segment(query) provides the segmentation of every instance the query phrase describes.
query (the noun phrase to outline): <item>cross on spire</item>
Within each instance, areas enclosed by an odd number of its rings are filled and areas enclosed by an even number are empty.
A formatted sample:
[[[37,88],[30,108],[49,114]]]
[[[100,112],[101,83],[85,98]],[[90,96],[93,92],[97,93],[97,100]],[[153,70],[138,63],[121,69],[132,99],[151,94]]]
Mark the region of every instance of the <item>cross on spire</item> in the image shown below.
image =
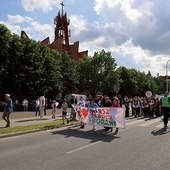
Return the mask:
[[[63,15],[63,11],[64,3],[62,3],[64,2],[60,3],[62,7],[62,17]]]

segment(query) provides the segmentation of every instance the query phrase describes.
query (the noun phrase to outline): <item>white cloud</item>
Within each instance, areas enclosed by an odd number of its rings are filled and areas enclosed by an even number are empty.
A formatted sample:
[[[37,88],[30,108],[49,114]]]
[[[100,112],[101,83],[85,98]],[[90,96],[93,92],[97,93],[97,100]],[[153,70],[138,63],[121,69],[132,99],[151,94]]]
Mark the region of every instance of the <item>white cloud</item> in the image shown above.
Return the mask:
[[[7,26],[11,31],[13,33],[20,35],[21,33],[21,31],[25,31],[28,36],[33,39],[39,41],[41,41],[47,37],[50,37],[50,40],[53,41],[54,37],[54,30],[53,26],[52,26],[48,24],[41,24],[33,19],[27,16],[13,15],[15,16],[9,15],[7,17],[7,21],[0,21],[0,23],[1,23]]]
[[[19,25],[13,25],[7,22],[1,21],[0,22],[2,24],[3,24],[13,33],[20,35],[21,31],[20,32],[21,28]]]
[[[85,19],[81,16],[72,15],[69,17],[71,21],[70,23],[70,27],[74,36],[81,34],[81,33],[87,29],[87,24]]]
[[[45,38],[48,37],[50,37],[51,42],[53,39],[52,39],[54,36],[54,29],[51,25],[47,24],[41,24],[35,21],[33,22],[31,22],[30,25],[31,27],[28,28],[31,30],[27,30],[27,28],[24,29],[26,30],[31,33],[31,34],[33,38],[33,39],[41,41]]]
[[[105,0],[95,0],[94,9],[99,17],[103,19],[104,26],[99,30],[102,32],[100,36],[104,36],[107,41],[107,49],[112,52],[113,56],[114,54],[119,65],[124,65],[127,67],[132,67],[141,70],[147,71],[150,70],[155,76],[158,72],[165,75],[165,64],[169,57],[170,51],[169,45],[170,35],[170,24],[168,21],[170,18],[170,11],[169,13],[170,2],[166,1],[164,4],[160,1],[150,0],[119,0],[115,1]],[[106,47],[104,44],[103,46],[105,49]]]
[[[135,68],[147,72],[149,69],[155,76],[158,72],[161,74],[165,74],[165,63],[168,61],[170,52],[169,44],[170,38],[170,22],[168,22],[170,18],[170,2],[166,0],[163,4],[161,0],[113,0],[115,1],[107,0],[93,0],[94,3],[88,5],[94,4],[93,8],[96,15],[92,17],[90,11],[83,16],[85,8],[76,9],[76,15],[67,11],[69,14],[70,22],[69,29],[71,29],[71,37],[70,42],[72,43],[76,41],[80,41],[80,51],[88,50],[91,56],[97,51],[104,49],[107,51],[111,51],[117,62],[118,66],[124,65],[128,68]],[[20,31],[23,30],[35,40],[42,40],[48,36],[49,36],[51,41],[53,41],[54,35],[54,28],[52,24],[41,24],[41,22],[26,16],[14,15],[16,16],[8,15],[7,21],[3,21],[12,31],[20,35]],[[56,5],[60,8],[61,1],[45,0],[21,0],[22,7],[28,11],[34,11],[36,16],[36,10],[40,10],[47,13],[50,10]],[[67,9],[72,8],[72,4],[80,2],[77,0],[64,1],[67,5]],[[97,16],[98,18],[92,22],[92,18]],[[73,9],[69,10],[73,12]]]
[[[12,16],[13,15],[8,15],[7,18],[8,18],[8,22],[12,24],[13,23],[21,23],[25,21],[25,20],[22,16],[18,15]]]
[[[52,10],[53,6],[56,6],[60,4],[60,1],[58,0],[59,1],[55,0],[21,0],[21,4],[23,8],[27,11],[33,11],[37,9],[39,10],[43,10],[43,12],[47,12],[51,10]]]
[[[10,24],[17,24],[18,23],[19,24],[25,22],[29,22],[33,21],[33,19],[29,17],[25,16],[27,17],[23,17],[19,15],[7,15],[7,22]]]

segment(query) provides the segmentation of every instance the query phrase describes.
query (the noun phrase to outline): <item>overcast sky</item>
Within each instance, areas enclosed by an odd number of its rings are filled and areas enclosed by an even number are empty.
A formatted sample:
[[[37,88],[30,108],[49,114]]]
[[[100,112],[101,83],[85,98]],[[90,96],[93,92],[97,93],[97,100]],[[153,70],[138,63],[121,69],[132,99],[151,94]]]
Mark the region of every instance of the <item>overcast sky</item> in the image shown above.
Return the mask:
[[[170,57],[170,1],[166,0],[89,0],[63,0],[64,5],[64,11],[70,19],[70,24],[69,29],[71,29],[71,35],[70,42],[80,41],[80,47],[79,51],[88,50],[91,57],[95,51],[100,51],[103,49],[106,51],[111,51],[112,55],[116,60],[117,66],[124,66],[127,68],[134,68],[147,73],[149,69],[154,77],[158,72],[161,76],[166,74],[166,64]],[[6,0],[1,1],[0,8],[1,13],[0,18],[0,23],[4,24],[14,33],[20,35],[22,30],[26,32],[29,37],[35,40],[40,41],[49,36],[52,43],[54,39],[54,30],[55,26],[53,20],[54,18],[61,9],[60,0]],[[170,70],[168,69],[169,74],[170,74]]]

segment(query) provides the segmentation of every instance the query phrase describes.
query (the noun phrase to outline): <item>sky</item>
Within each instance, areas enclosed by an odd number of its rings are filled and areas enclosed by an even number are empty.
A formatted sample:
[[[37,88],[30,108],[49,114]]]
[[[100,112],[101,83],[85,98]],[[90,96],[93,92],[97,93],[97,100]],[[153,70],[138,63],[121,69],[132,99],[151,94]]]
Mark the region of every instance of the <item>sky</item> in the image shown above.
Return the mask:
[[[71,31],[70,44],[79,41],[79,51],[88,50],[88,55],[93,56],[95,52],[99,52],[104,49],[107,53],[109,51],[115,59],[118,67],[123,66],[129,69],[133,68],[142,72],[146,72],[150,71],[153,76],[161,75],[165,75],[167,70],[170,75],[170,42],[170,1],[166,0],[165,1],[159,0],[62,0],[2,0],[0,6],[0,23],[6,25],[11,32],[20,35],[21,31],[25,31],[30,38],[40,42],[47,37],[50,37],[50,42],[54,42],[54,31],[55,27],[54,22],[55,17],[61,9],[61,2],[64,2],[64,12],[66,12],[70,22],[69,28]]]

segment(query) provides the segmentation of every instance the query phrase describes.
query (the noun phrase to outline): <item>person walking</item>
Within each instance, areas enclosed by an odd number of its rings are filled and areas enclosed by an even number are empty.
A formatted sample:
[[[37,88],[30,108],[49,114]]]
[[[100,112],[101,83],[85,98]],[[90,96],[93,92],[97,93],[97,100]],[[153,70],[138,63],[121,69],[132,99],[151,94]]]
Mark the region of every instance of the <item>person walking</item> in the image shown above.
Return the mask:
[[[40,119],[43,120],[44,118],[44,112],[45,102],[45,98],[43,94],[40,98]]]
[[[6,124],[7,122],[6,127],[10,127],[10,118],[9,120],[10,115],[13,111],[13,108],[12,99],[10,99],[10,94],[6,94],[5,97],[5,102],[1,102],[4,106],[4,112],[2,117],[6,122]]]
[[[70,117],[72,120],[76,120],[76,113],[73,107],[72,106],[72,105],[76,105],[77,104],[77,100],[74,94],[73,93],[71,100],[71,113]]]
[[[105,98],[105,102],[103,103],[103,107],[111,107],[112,105],[110,98],[107,96]],[[104,127],[105,129],[105,131],[109,131],[110,129],[110,127]]]
[[[26,97],[25,102],[25,111],[28,111],[28,101]]]
[[[160,116],[160,100],[157,98],[155,102],[155,116],[156,118]]]
[[[69,121],[67,117],[66,118],[67,114],[68,104],[67,103],[65,99],[64,98],[62,105],[61,104],[62,112],[62,118],[63,122],[62,125],[64,125],[64,120],[67,119],[67,123],[68,125]]]
[[[138,97],[136,95],[133,101],[133,107],[135,111],[135,115],[134,117],[135,119],[138,115],[139,118],[140,114],[140,108],[141,104],[140,106],[140,101]]]
[[[86,105],[86,103],[82,96],[80,96],[80,99],[77,104],[78,106],[85,107]],[[81,124],[80,128],[83,129],[84,129],[85,125],[86,124],[82,121],[80,121],[80,126]]]
[[[54,100],[53,101],[52,105],[51,103],[52,111],[52,118],[55,119],[57,108],[57,107],[59,103]]]
[[[124,101],[125,109],[126,107],[125,117],[129,117],[130,103],[130,102],[128,97],[125,97]]]
[[[88,107],[90,109],[98,108],[99,107],[95,102],[93,98],[92,100],[91,98],[90,103]],[[94,123],[93,127],[94,128],[90,131],[93,132],[97,129],[95,129],[95,125]]]
[[[104,102],[102,107],[108,107],[112,106],[112,105],[111,101],[109,97],[105,97],[105,102]]]
[[[22,104],[22,111],[25,111],[26,106],[26,102],[25,99],[23,99]]]
[[[168,128],[167,124],[168,126],[168,122],[170,115],[170,98],[168,97],[168,93],[167,90],[164,94],[164,98],[163,96],[160,101],[161,103],[163,114],[164,119],[163,117],[164,127],[165,129],[169,129]]]
[[[46,111],[48,106],[48,102],[47,98],[45,98],[45,102],[44,111],[44,115],[47,115]],[[44,95],[44,97],[45,97],[45,96]]]
[[[40,107],[39,109],[40,103],[40,98],[38,97],[35,103],[35,107],[36,111],[35,116],[38,116],[36,115],[40,116]]]
[[[149,109],[149,104],[147,100],[148,99],[144,99],[142,107],[143,108],[144,118],[147,118],[149,115],[150,107]]]
[[[113,98],[113,102],[112,107],[120,107],[119,100],[115,95]],[[117,129],[115,130],[114,135],[118,134],[119,128],[115,128]],[[111,133],[113,131],[113,127],[111,127]]]

